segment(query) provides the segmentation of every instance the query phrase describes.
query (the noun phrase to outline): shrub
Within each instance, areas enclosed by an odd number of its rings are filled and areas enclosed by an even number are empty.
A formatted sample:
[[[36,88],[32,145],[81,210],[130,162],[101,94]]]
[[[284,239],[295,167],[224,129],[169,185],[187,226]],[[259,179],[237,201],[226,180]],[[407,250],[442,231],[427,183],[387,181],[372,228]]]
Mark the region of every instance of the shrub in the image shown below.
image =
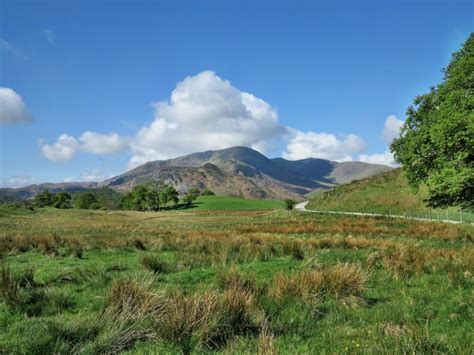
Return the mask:
[[[201,192],[201,195],[204,196],[208,196],[215,195],[215,193],[209,189],[207,188]]]
[[[296,203],[294,200],[290,199],[286,199],[285,201],[284,199],[286,209],[288,210],[292,210],[294,207]]]

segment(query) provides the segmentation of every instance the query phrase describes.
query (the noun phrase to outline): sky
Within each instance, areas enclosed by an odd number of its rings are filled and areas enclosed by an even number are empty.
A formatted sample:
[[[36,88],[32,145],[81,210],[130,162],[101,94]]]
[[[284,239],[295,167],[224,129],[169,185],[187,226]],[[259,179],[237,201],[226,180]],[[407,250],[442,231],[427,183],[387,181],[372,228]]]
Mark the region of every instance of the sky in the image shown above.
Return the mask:
[[[260,1],[148,1],[0,0],[0,187],[17,187],[39,182],[96,181],[120,174],[150,160],[165,159],[195,152],[241,145],[253,148],[269,156],[294,160],[312,157],[339,161],[358,160],[374,163],[395,164],[387,146],[398,134],[407,108],[414,98],[442,80],[442,69],[474,29],[474,2],[453,0],[305,1],[292,0]]]

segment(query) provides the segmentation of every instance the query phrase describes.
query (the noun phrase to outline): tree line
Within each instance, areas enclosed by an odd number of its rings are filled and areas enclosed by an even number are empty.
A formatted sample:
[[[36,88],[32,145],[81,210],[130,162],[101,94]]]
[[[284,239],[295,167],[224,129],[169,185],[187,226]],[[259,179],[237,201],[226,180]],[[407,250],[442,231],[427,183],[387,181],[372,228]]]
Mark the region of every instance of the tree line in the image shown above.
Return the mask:
[[[41,192],[34,196],[33,203],[35,207],[54,207],[60,209],[67,209],[71,208],[84,209],[134,210],[139,211],[156,211],[174,208],[190,208],[199,195],[215,195],[209,188],[202,191],[196,188],[189,189],[186,194],[180,197],[178,191],[171,185],[158,182],[146,182],[135,186],[129,191],[123,194],[106,187],[94,190],[74,193],[61,192],[53,193],[48,190]]]

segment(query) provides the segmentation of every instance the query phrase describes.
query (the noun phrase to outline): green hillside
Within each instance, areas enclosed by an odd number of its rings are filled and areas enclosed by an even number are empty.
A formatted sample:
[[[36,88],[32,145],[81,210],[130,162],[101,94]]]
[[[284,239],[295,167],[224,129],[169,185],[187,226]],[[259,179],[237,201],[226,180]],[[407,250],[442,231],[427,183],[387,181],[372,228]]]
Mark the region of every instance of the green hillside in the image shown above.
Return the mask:
[[[429,210],[423,201],[428,195],[428,191],[426,187],[421,187],[417,194],[410,188],[401,168],[399,168],[377,175],[350,183],[338,186],[329,191],[323,192],[313,197],[306,208],[316,210],[341,211],[377,213],[385,214],[387,213],[403,215],[404,212],[415,217],[425,217]],[[449,219],[460,220],[459,210],[455,208],[451,208],[447,210],[431,210],[432,218],[439,218],[446,219],[449,215]],[[474,220],[473,213],[463,213],[463,219],[473,222]]]
[[[234,211],[243,210],[266,210],[281,209],[285,207],[283,201],[277,200],[262,200],[246,199],[238,197],[216,196],[199,196],[193,205],[192,211],[229,211],[236,210]]]

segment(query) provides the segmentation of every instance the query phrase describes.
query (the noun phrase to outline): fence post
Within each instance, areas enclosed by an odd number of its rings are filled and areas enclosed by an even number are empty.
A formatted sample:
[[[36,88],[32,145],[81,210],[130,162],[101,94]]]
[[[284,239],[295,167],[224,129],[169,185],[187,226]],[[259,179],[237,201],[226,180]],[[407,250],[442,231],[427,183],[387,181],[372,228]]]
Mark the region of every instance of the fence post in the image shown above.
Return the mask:
[[[447,211],[447,221],[449,221],[449,210],[447,209],[446,213]]]
[[[459,210],[460,214],[460,222],[463,223],[462,216],[462,209]]]
[[[435,211],[437,212],[437,219],[439,222],[440,219],[439,210]]]

